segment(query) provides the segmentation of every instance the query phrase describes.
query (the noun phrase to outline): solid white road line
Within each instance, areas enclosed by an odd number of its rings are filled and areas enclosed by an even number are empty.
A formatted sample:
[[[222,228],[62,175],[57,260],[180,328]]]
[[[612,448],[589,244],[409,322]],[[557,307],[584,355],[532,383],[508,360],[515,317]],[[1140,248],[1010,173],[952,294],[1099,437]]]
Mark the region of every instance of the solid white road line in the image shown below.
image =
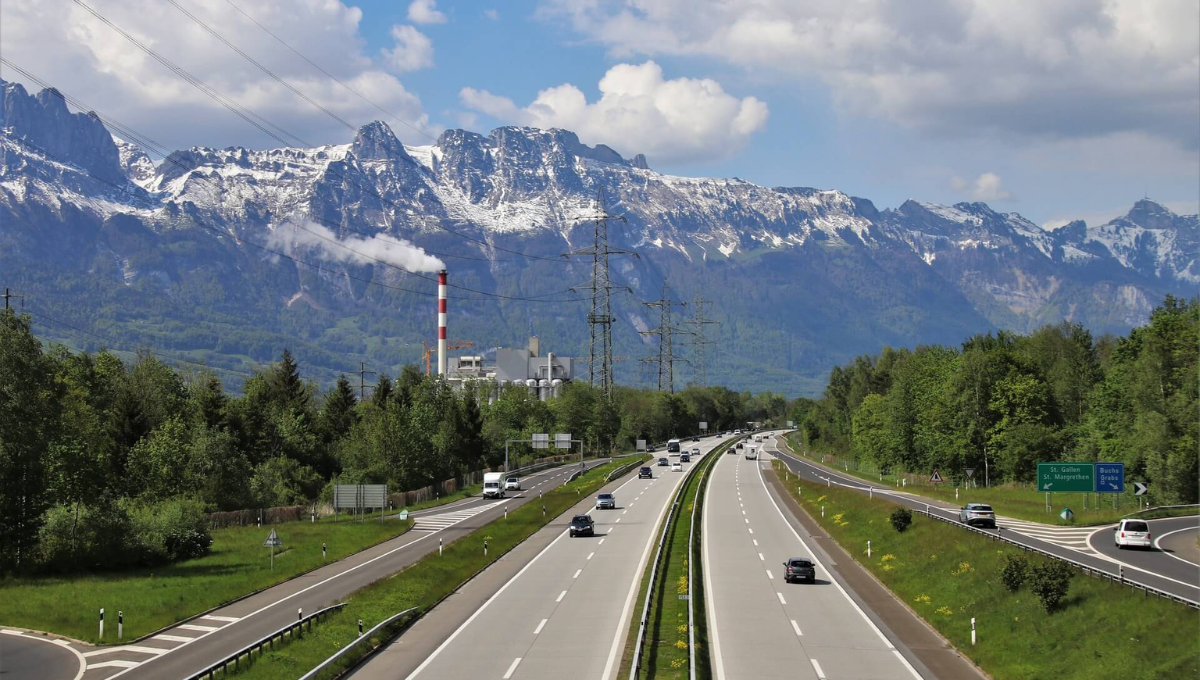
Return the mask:
[[[517,667],[522,659],[521,657],[517,657],[512,663],[505,674],[504,674],[502,679],[507,680],[511,678]]]
[[[113,660],[89,665],[89,669],[105,668],[109,667],[128,668],[132,668],[138,666],[142,662],[122,660]]]
[[[796,620],[792,619],[791,624],[797,636],[801,636],[803,635],[799,626]]]
[[[1160,544],[1161,539],[1173,534],[1185,531],[1194,531],[1196,527],[1186,527],[1162,534],[1153,542],[1156,549],[1173,558],[1193,566],[1200,566],[1186,559],[1165,551]]]
[[[160,640],[176,642],[189,642],[199,638],[194,638],[165,634],[158,634],[149,639],[156,640]]]
[[[198,618],[230,623],[238,621],[239,619],[238,617],[234,617],[211,615],[203,615]]]
[[[213,626],[204,626],[192,624],[181,624],[175,627],[178,629],[203,632],[211,632],[219,629],[219,627]]]
[[[810,659],[811,665],[812,665],[817,676],[821,680],[825,680],[826,677],[821,667],[816,659]]]
[[[548,619],[542,619],[535,629],[533,634],[536,635],[540,634],[545,624],[547,623]]]

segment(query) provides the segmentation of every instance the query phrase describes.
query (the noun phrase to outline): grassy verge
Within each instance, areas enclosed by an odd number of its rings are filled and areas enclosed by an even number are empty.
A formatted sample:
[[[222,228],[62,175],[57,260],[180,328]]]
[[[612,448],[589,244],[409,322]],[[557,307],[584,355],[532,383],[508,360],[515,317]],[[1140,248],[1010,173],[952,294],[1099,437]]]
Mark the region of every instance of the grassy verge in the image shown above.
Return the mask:
[[[509,512],[507,519],[497,519],[446,546],[442,555],[431,554],[393,576],[363,588],[349,597],[347,607],[329,617],[321,625],[242,667],[239,678],[294,680],[357,639],[357,621],[362,618],[365,629],[411,606],[426,610],[549,522],[604,485],[609,472],[630,462],[626,460],[605,464],[589,471],[573,482],[545,493],[541,500],[529,502]],[[331,669],[330,678],[337,671],[350,666],[375,646],[382,644],[396,631],[385,631],[370,645],[364,645],[360,652],[350,655],[341,669]],[[483,541],[488,541],[488,556],[483,556]]]
[[[1085,526],[1111,523],[1138,510],[1138,502],[1131,489],[1117,499],[1117,507],[1113,508],[1113,497],[1109,494],[1088,494],[1074,493],[1058,493],[1051,496],[1051,511],[1046,511],[1046,495],[1037,491],[1034,485],[1007,484],[991,487],[959,488],[957,497],[954,483],[934,484],[928,482],[928,477],[909,474],[883,474],[871,465],[833,454],[818,454],[805,449],[797,438],[798,434],[792,433],[785,438],[791,453],[864,481],[959,505],[969,502],[989,503],[1001,515],[1029,521],[1051,524]],[[1168,511],[1146,517],[1188,515],[1196,514],[1196,509]],[[1074,514],[1074,520],[1068,523],[1059,518],[1059,511],[1068,506]]]
[[[728,443],[719,446],[700,462],[701,469],[692,474],[683,487],[679,509],[667,531],[663,560],[654,582],[655,594],[651,602],[650,619],[642,652],[644,677],[686,679],[689,675],[688,601],[679,597],[688,593],[688,561],[695,558],[693,578],[697,579],[693,593],[699,606],[703,599],[701,563],[698,548],[693,556],[688,555],[688,542],[692,521],[692,511],[703,488],[701,481],[727,448]],[[637,609],[629,631],[619,677],[625,677],[629,674],[640,621],[641,605],[645,600],[653,565],[647,563],[636,603]],[[696,632],[698,663],[707,669],[707,654],[700,655],[700,649],[707,649],[703,612],[701,608],[694,613],[694,621],[698,627]],[[697,507],[696,520],[700,517]]]
[[[1002,587],[999,574],[1005,555],[1027,555],[1018,549],[917,515],[906,532],[898,533],[890,526],[889,515],[898,506],[881,498],[871,499],[856,492],[800,481],[802,497],[791,482],[785,488],[823,528],[894,594],[996,680],[1047,678],[1058,680],[1141,680],[1200,677],[1200,647],[1196,643],[1196,631],[1200,629],[1200,612],[1166,600],[1147,598],[1139,591],[1075,573],[1068,594],[1056,611],[1047,614],[1027,584],[1014,593]],[[970,645],[971,617],[976,618],[978,645]],[[1048,560],[1033,554],[1027,556],[1032,566]],[[866,557],[867,540],[872,541],[872,557]]]
[[[155,568],[97,575],[7,579],[0,582],[0,623],[58,634],[97,643],[99,608],[104,608],[110,621],[104,642],[115,643],[116,611],[124,611],[125,642],[339,559],[405,532],[413,523],[391,520],[359,522],[291,522],[265,527],[235,527],[213,530],[212,552],[205,557]],[[261,545],[272,527],[276,530],[284,545],[276,551],[272,571],[269,550]],[[327,558],[322,558],[322,543],[328,546]]]

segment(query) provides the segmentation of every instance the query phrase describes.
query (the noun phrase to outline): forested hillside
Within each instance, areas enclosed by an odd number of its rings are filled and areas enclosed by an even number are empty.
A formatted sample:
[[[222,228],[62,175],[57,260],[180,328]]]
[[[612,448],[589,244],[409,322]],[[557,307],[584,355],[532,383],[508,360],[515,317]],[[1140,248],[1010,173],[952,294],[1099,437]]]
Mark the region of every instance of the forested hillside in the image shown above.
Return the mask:
[[[911,351],[888,348],[833,370],[823,396],[819,400],[797,399],[790,408],[805,444],[816,450],[848,454],[886,469],[925,474],[936,468],[958,476],[964,467],[977,467],[990,483],[1033,481],[1038,461],[1124,461],[1128,479],[1152,482],[1156,503],[1197,503],[1200,430],[1197,357],[1200,338],[1200,298],[1187,301],[1168,296],[1146,325],[1132,330],[1127,337],[1095,337],[1082,326],[1065,323],[1046,326],[1027,336],[1002,332],[971,337],[959,347],[923,346]]]
[[[655,441],[696,432],[698,421],[707,421],[711,429],[742,427],[747,420],[781,419],[787,405],[782,395],[737,393],[721,388],[690,388],[674,395],[620,388],[611,404],[585,383],[566,384],[561,398],[541,403],[525,389],[509,386],[491,404],[487,394],[457,393],[409,365],[395,380],[383,375],[362,401],[345,376],[323,394],[285,350],[279,362],[247,379],[233,398],[218,378],[204,370],[180,372],[147,353],[129,365],[107,352],[75,354],[58,345],[45,350],[26,317],[0,312],[0,572],[106,568],[170,561],[202,553],[208,548],[204,512],[285,505],[328,497],[330,481],[387,483],[392,491],[412,489],[503,462],[505,439],[529,439],[532,433],[570,432],[592,451],[629,450],[639,437]],[[514,446],[514,455],[529,458],[534,452]]]

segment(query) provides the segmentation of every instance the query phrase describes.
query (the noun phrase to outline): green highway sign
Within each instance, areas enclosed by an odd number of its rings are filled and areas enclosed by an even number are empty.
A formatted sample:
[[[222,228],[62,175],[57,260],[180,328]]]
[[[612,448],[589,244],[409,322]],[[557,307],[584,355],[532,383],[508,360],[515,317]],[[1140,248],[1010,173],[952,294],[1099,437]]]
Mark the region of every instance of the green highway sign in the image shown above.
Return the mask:
[[[1037,470],[1038,492],[1095,492],[1095,464],[1089,463],[1038,463]]]

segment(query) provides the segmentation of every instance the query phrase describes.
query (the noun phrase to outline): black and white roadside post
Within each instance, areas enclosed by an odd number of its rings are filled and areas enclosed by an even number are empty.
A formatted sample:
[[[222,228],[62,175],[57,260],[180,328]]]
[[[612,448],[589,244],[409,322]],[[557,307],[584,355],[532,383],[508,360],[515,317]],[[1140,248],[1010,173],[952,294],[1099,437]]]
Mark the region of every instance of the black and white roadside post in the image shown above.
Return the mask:
[[[99,639],[102,640],[104,632],[104,608],[100,608],[99,615]]]
[[[872,552],[871,540],[867,540],[867,554],[868,558],[871,558]]]
[[[360,619],[358,619],[358,635],[361,637],[363,634],[363,621],[360,617]]]
[[[488,543],[487,539],[484,539],[483,546],[483,553],[485,557],[487,556],[488,552]]]
[[[441,556],[443,552],[443,538],[439,536],[439,556]]]
[[[303,617],[303,612],[302,608],[298,608],[298,621],[302,621]]]
[[[973,647],[976,643],[976,620],[973,616],[971,619],[971,643]]]
[[[123,638],[123,611],[119,610],[118,613],[118,639],[120,642]]]
[[[327,545],[324,541],[322,544],[322,553],[323,561],[327,560],[326,559],[327,551]]]

